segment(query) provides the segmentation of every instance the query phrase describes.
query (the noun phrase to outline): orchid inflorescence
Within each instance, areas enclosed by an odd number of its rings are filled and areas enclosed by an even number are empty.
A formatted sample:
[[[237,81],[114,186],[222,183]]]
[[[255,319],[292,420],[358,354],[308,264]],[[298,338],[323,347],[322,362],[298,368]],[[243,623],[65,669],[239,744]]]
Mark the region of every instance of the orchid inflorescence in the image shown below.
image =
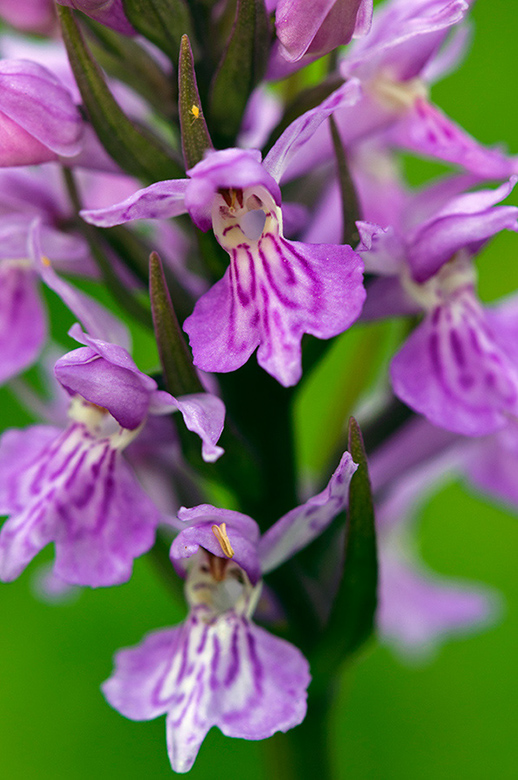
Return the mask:
[[[387,0],[373,11],[371,0],[148,1],[91,0],[0,3],[4,21],[26,36],[3,34],[0,75],[0,377],[38,420],[38,425],[5,431],[0,439],[1,581],[14,581],[49,542],[54,544],[53,581],[61,587],[110,587],[130,580],[135,558],[149,553],[176,590],[184,583],[188,614],[179,626],[150,631],[138,645],[118,651],[112,676],[101,685],[107,703],[131,720],[167,717],[167,748],[173,771],[188,772],[209,729],[215,725],[227,736],[258,740],[300,725],[316,699],[328,714],[337,672],[377,630],[379,637],[404,656],[424,655],[446,638],[488,623],[496,606],[492,590],[436,577],[419,562],[411,546],[416,508],[451,470],[512,507],[518,505],[518,299],[514,296],[488,307],[477,296],[476,258],[483,246],[502,230],[518,231],[518,208],[505,203],[518,177],[518,158],[478,142],[438,108],[429,98],[432,84],[457,65],[466,47],[470,0]],[[368,385],[362,384],[351,407],[368,427],[367,454],[357,420],[338,420],[339,433],[321,430],[322,441],[333,439],[320,473],[305,474],[295,458],[293,408],[298,389],[338,336],[355,324],[392,317],[405,324],[374,411],[361,416]],[[77,321],[68,332],[80,346],[68,352],[50,341],[42,288],[53,290]],[[400,164],[400,151],[444,162],[452,171],[418,188],[408,186]],[[150,376],[140,370],[131,355],[131,332],[136,323],[153,335],[157,370]],[[46,373],[44,398],[22,374],[37,363]],[[106,309],[103,287],[113,296],[121,316]],[[303,550],[314,542],[309,552],[320,564],[318,577]],[[359,369],[367,374],[371,356],[365,351]],[[298,741],[300,752],[324,749]],[[211,505],[227,495],[231,508]]]

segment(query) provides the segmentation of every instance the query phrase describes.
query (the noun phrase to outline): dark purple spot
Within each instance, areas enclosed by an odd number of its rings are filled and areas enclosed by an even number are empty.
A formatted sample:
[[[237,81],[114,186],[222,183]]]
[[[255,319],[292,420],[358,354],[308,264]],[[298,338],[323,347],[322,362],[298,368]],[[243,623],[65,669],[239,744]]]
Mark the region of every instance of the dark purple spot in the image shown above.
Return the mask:
[[[457,363],[460,367],[464,367],[466,362],[462,342],[457,331],[452,329],[449,333],[450,343],[454,358]]]
[[[474,387],[476,381],[472,374],[465,373],[461,373],[458,378],[459,384],[464,390],[468,390]]]

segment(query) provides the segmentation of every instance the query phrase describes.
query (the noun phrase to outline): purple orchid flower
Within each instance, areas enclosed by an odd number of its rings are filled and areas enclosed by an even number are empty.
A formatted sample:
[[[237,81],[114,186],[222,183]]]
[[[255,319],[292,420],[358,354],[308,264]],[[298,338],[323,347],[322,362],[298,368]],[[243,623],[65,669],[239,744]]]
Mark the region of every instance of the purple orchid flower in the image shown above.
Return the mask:
[[[369,32],[372,16],[372,0],[316,0],[309,10],[305,0],[279,0],[276,9],[276,35],[281,45],[280,52],[289,61],[298,61],[308,55],[312,58],[323,56],[340,45],[349,43],[352,37],[359,37]]]
[[[82,147],[83,121],[70,93],[48,69],[36,63],[25,60],[0,60],[0,166],[27,165],[56,160],[60,157],[70,158],[78,154]]]
[[[518,170],[517,158],[510,158],[501,151],[484,147],[440,111],[428,98],[429,85],[451,69],[465,46],[467,37],[463,29],[443,46],[452,27],[462,21],[471,4],[465,0],[390,0],[375,10],[371,33],[350,45],[340,65],[340,73],[347,80],[354,78],[361,84],[362,96],[357,102],[338,111],[335,116],[343,144],[350,148],[370,137],[383,133],[387,143],[460,166],[482,178],[493,179],[507,178]],[[326,160],[333,159],[333,148],[328,127],[323,124],[306,148],[305,153],[293,161],[287,174],[291,178],[301,175]]]
[[[285,386],[296,384],[301,374],[301,338],[305,332],[321,338],[329,338],[346,330],[359,315],[365,294],[362,284],[362,267],[359,258],[349,246],[309,245],[284,239],[282,228],[281,196],[277,181],[294,153],[303,145],[320,122],[339,105],[357,98],[354,83],[329,99],[322,113],[311,112],[286,131],[262,165],[259,151],[233,149],[211,152],[189,172],[189,179],[160,182],[140,191],[125,201],[110,208],[81,212],[86,221],[105,227],[140,218],[165,218],[188,212],[197,226],[205,231],[212,227],[218,241],[231,257],[230,266],[223,278],[198,300],[193,313],[183,325],[190,338],[195,364],[204,371],[225,372],[236,370],[245,363],[258,346],[258,363]]]
[[[362,247],[361,253],[368,270],[382,276],[373,283],[364,312],[365,317],[389,316],[398,313],[425,311],[425,317],[392,360],[391,379],[395,395],[436,425],[469,436],[485,435],[505,426],[509,415],[518,413],[518,365],[507,348],[513,335],[500,327],[497,331],[487,310],[478,301],[475,288],[476,278],[472,258],[490,237],[504,229],[517,231],[517,207],[496,205],[510,193],[515,183],[515,178],[495,189],[464,193],[464,188],[474,183],[468,176],[446,178],[416,194],[400,191],[385,215],[391,222],[385,230],[371,235],[369,248]],[[373,188],[360,186],[367,219],[370,209],[368,194],[373,194]],[[384,218],[378,202],[374,207],[378,217]],[[362,222],[359,226],[369,232],[369,226]],[[392,190],[397,189],[397,181],[392,180]]]
[[[203,740],[212,726],[218,726],[226,736],[263,740],[277,731],[286,731],[302,722],[306,711],[306,691],[310,678],[307,661],[297,648],[254,624],[251,619],[260,594],[261,576],[275,568],[308,544],[326,528],[346,503],[350,480],[357,466],[346,452],[325,490],[284,516],[261,538],[255,520],[243,514],[206,505],[180,510],[178,515],[182,529],[171,546],[171,557],[179,573],[186,578],[186,593],[190,608],[189,616],[179,627],[149,633],[139,646],[118,651],[115,672],[103,685],[103,692],[111,705],[131,720],[148,720],[167,713],[167,747],[172,766],[176,772],[186,772],[191,768]]]
[[[71,422],[64,432],[51,426],[37,426],[21,431],[6,431],[0,442],[1,481],[0,488],[0,513],[10,515],[0,534],[0,578],[4,581],[14,580],[42,548],[53,540],[56,550],[55,574],[70,583],[95,587],[118,584],[130,578],[133,559],[150,549],[161,514],[142,489],[122,457],[122,452],[139,433],[149,415],[164,414],[179,409],[188,428],[201,436],[203,457],[211,462],[223,453],[216,443],[223,427],[224,405],[218,398],[202,393],[176,399],[157,388],[155,381],[138,370],[125,348],[85,335],[77,325],[71,329],[71,335],[86,346],[67,354],[56,363],[55,372],[60,383],[72,397],[69,412]]]
[[[56,0],[60,5],[67,6],[82,12],[94,20],[103,24],[118,32],[128,35],[135,35],[136,31],[130,23],[125,14],[122,0]]]

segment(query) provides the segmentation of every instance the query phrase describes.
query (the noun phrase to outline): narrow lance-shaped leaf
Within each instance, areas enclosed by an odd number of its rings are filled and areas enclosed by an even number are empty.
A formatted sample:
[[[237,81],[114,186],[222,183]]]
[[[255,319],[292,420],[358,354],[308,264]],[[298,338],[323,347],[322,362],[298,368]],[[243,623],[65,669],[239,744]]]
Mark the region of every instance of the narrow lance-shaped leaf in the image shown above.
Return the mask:
[[[204,117],[197,85],[192,51],[188,35],[183,35],[181,42],[178,73],[179,89],[179,113],[184,161],[187,170],[201,161],[206,151],[213,148],[211,140]]]
[[[265,7],[264,0],[238,0],[235,22],[230,37],[227,48],[212,83],[209,110],[210,123],[215,134],[217,130],[217,142],[223,146],[232,145],[240,128],[244,111],[250,94],[263,75],[268,59],[268,50],[270,39],[269,23]]]
[[[193,365],[192,360],[174,310],[167,286],[161,261],[159,255],[153,251],[150,256],[150,267],[149,272],[150,294],[154,328],[166,387],[174,396],[203,392],[203,388]]]
[[[353,180],[350,174],[345,150],[335,121],[332,114],[329,119],[337,167],[338,181],[340,189],[342,212],[342,243],[354,246],[358,243],[360,236],[355,222],[361,218],[360,209]]]
[[[57,9],[60,20],[63,36],[72,69],[91,122],[100,140],[113,159],[128,173],[144,180],[155,181],[167,178],[179,178],[182,174],[181,169],[171,152],[153,134],[141,132],[124,113],[113,97],[99,68],[87,46],[70,9],[59,5]]]
[[[316,684],[325,680],[331,672],[360,647],[373,632],[377,598],[378,573],[374,509],[365,451],[361,431],[355,419],[351,417],[349,423],[349,450],[358,467],[350,483],[345,540],[345,559],[342,577],[325,632],[316,650],[312,668]]]
[[[185,34],[191,35],[192,25],[188,6],[184,0],[123,0],[124,10],[130,22],[141,34],[152,42],[169,56],[173,63],[177,62],[179,53],[181,36]]]

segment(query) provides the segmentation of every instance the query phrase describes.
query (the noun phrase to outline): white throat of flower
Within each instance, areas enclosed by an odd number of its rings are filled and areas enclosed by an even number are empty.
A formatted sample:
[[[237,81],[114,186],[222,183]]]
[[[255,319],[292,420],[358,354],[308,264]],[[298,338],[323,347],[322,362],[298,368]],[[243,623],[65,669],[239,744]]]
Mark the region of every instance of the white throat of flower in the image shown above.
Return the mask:
[[[413,107],[417,99],[428,99],[429,95],[429,90],[427,85],[421,78],[416,78],[403,81],[395,78],[389,73],[383,71],[376,75],[365,84],[365,91],[385,108],[399,115],[404,114]]]
[[[236,563],[230,559],[218,557],[201,548],[190,560],[185,586],[186,598],[191,608],[205,607],[205,619],[209,621],[216,617],[230,611],[238,615],[250,618],[255,609],[261,593],[262,581],[253,586],[244,570]]]
[[[260,239],[267,234],[277,236],[282,235],[282,212],[267,189],[262,185],[242,190],[227,190],[223,193],[218,193],[214,200],[212,214],[213,230],[218,241],[225,250],[230,253],[234,249],[245,246],[253,250],[257,245]]]
[[[470,256],[466,251],[460,251],[449,261],[443,265],[435,275],[421,285],[413,280],[406,265],[401,274],[401,283],[406,293],[425,311],[431,311],[438,306],[443,305],[457,297],[459,293],[465,290],[474,290],[476,283],[476,271]]]
[[[68,416],[75,423],[84,426],[90,435],[99,439],[109,439],[111,449],[124,449],[136,438],[142,429],[144,422],[133,431],[122,427],[105,408],[98,406],[87,401],[81,395],[73,395],[68,410]]]

